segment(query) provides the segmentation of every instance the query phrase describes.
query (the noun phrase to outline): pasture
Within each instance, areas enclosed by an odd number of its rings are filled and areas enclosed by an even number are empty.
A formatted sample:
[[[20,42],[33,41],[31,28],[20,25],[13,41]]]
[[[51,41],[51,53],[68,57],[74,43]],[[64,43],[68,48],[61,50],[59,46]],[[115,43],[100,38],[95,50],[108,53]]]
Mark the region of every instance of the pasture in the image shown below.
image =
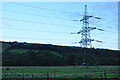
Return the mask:
[[[98,79],[105,78],[120,78],[119,73],[120,73],[119,68],[119,66],[14,66],[16,67],[10,66],[3,66],[2,69],[2,78],[8,79],[9,77],[9,79],[12,78],[19,78],[23,79],[23,78],[25,79],[30,78],[34,78],[35,80],[39,79],[37,78],[44,80],[42,79],[47,80],[57,80],[61,78],[67,80],[77,80],[81,78],[87,79],[91,78],[95,79],[93,78],[100,78]]]

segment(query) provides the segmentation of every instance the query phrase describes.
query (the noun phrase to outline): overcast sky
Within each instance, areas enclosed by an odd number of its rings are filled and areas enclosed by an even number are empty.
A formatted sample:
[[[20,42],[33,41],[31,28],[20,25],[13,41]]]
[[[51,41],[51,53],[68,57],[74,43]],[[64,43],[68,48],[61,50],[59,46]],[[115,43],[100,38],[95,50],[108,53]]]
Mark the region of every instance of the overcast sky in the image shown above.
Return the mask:
[[[2,4],[2,8],[0,8],[0,11],[2,11],[2,16],[0,19],[0,21],[2,17],[2,41],[15,41],[22,42],[35,43],[50,44],[59,45],[74,46],[78,46],[81,44],[76,44],[73,42],[79,42],[81,38],[81,35],[79,34],[69,34],[73,32],[74,33],[80,31],[82,28],[82,22],[76,21],[72,21],[75,19],[79,20],[80,18],[81,20],[84,13],[84,8],[86,4],[87,6],[87,10],[89,14],[101,18],[100,20],[94,19],[96,18],[92,18],[88,21],[90,21],[90,26],[93,27],[97,27],[105,30],[103,31],[95,30],[91,31],[91,38],[94,39],[102,41],[104,43],[92,42],[92,46],[96,48],[119,49],[118,48],[118,3],[116,2],[15,2],[3,2]]]

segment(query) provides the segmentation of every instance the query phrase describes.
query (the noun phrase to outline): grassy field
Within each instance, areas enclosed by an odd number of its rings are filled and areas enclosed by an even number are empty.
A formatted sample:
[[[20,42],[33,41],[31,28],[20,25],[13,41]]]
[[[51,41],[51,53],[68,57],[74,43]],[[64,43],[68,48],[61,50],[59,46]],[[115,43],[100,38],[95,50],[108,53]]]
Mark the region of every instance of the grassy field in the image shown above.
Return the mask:
[[[42,78],[47,79],[47,72],[49,76],[49,78],[53,78],[54,80],[54,77],[59,78],[67,79],[76,80],[79,78],[103,78],[105,77],[104,72],[104,70],[106,74],[106,78],[120,78],[119,74],[120,72],[118,68],[120,67],[118,66],[96,66],[98,67],[94,66],[87,66],[89,67],[83,66],[28,66],[22,67],[16,66],[18,67],[12,67],[6,66],[2,68],[2,74],[3,72],[2,77],[5,78],[22,78],[22,69],[24,72],[24,78]]]

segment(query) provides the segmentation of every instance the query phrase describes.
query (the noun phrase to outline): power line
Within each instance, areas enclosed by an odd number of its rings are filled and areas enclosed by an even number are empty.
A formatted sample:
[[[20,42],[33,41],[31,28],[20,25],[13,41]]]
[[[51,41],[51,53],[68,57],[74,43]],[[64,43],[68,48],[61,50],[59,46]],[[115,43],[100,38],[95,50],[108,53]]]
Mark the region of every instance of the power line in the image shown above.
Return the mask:
[[[11,27],[13,28],[10,28],[6,27],[8,28],[4,27],[2,28],[9,29],[16,30],[29,31],[41,32],[45,32],[54,33],[61,33],[65,34],[69,34],[71,33],[62,32],[50,31],[48,31],[36,30],[25,29],[19,28],[15,28]],[[8,26],[10,25],[5,25]]]
[[[110,38],[112,37],[107,36],[108,37],[103,36],[99,36],[100,38],[105,40],[108,39],[106,40],[111,40]],[[104,34],[105,33],[100,33],[96,35]],[[91,33],[95,35],[97,34],[95,33]],[[113,39],[112,40],[117,40],[115,39],[111,38]]]
[[[24,4],[12,2],[9,2],[13,4],[25,6],[34,8],[47,10],[49,11],[56,12],[65,13],[72,14],[72,12],[61,11],[53,9],[44,8],[35,6]]]
[[[107,30],[104,30],[111,33],[119,33],[117,32]]]
[[[43,39],[39,38],[33,38],[21,37],[12,37],[6,36],[2,36],[2,38],[10,38],[23,39],[33,39],[37,40],[35,39],[40,40],[62,40],[62,41],[67,39],[45,39],[41,38]]]
[[[119,43],[115,43],[107,42],[102,42],[105,43],[113,44],[117,44]]]
[[[109,44],[107,43],[112,44],[118,44],[118,43],[106,42],[103,41],[101,44],[104,43],[106,43]],[[75,41],[71,43],[75,44],[79,44],[80,43],[76,41],[75,43]]]
[[[69,33],[65,32],[60,32],[56,31],[58,32],[54,31],[49,31],[37,30],[33,30],[20,28],[14,28],[15,26],[14,27],[10,28],[12,27],[6,27],[8,28],[4,27],[2,28],[6,29],[19,30],[26,31],[30,31],[39,32],[43,32],[54,33],[67,34],[72,34],[68,32]],[[109,37],[108,37],[100,36],[105,39],[109,39]],[[5,23],[5,26],[14,26],[12,25],[6,25]],[[78,38],[77,36],[76,38]],[[92,34],[93,34],[93,33],[92,32]],[[94,35],[95,35],[95,34],[94,33]],[[74,37],[75,37],[75,36],[74,35]]]
[[[71,12],[61,11],[53,9],[43,8],[35,6],[24,4],[12,2],[10,2],[10,3],[18,5],[26,6],[27,7],[31,7],[39,9],[42,9],[55,12],[65,13],[74,14]],[[71,20],[66,19],[62,18],[58,18],[61,19],[71,21]],[[111,32],[113,31],[106,30],[106,31]],[[52,17],[50,18],[55,18],[58,19],[56,17]],[[113,33],[115,33],[114,31]],[[31,14],[30,13],[30,15],[31,15]],[[46,17],[47,17],[47,16],[46,15]]]
[[[4,10],[5,11],[17,13],[26,15],[30,15],[42,17],[51,18],[63,20],[69,21],[73,21],[68,19],[55,17],[46,16],[38,14],[34,14],[22,12],[10,10],[4,9],[0,9],[0,10]]]
[[[65,34],[69,34],[71,33],[61,32],[49,31],[45,31],[37,30],[33,30],[27,29],[15,28],[11,27],[13,28],[6,27],[8,28],[4,27],[2,28],[7,29],[17,30],[28,31],[29,31],[42,32],[55,33]],[[102,38],[106,39],[107,38],[108,39],[110,37],[103,37],[102,35]],[[104,43],[108,43],[106,42],[101,42]],[[9,26],[11,25],[7,25],[5,26]],[[76,38],[78,38],[77,36]]]
[[[0,18],[1,19],[3,19],[15,21],[16,21],[26,22],[31,23],[41,24],[52,25],[60,26],[63,27],[61,26],[68,27],[71,28],[69,27],[73,28],[74,26],[65,25],[57,24],[52,24],[40,22],[31,21],[25,20],[16,19],[6,18]]]
[[[30,40],[28,39],[37,40],[43,40],[49,42],[44,44],[54,44],[53,43],[53,41],[55,46],[56,44],[59,45],[68,45],[64,43],[71,43],[73,41],[69,42],[68,41],[61,39],[62,40],[58,39],[44,39],[36,38],[32,38],[20,37],[12,37],[5,36],[3,37],[2,38],[2,39],[7,38],[13,39],[14,38],[14,42],[16,38],[17,39],[26,39]],[[41,43],[43,44],[45,43]],[[23,41],[24,43],[24,40]],[[56,43],[56,41],[57,41],[57,42]],[[33,42],[32,41],[32,43],[33,43]],[[35,43],[36,43],[36,42],[35,41]],[[40,43],[40,42],[39,41],[39,43]]]

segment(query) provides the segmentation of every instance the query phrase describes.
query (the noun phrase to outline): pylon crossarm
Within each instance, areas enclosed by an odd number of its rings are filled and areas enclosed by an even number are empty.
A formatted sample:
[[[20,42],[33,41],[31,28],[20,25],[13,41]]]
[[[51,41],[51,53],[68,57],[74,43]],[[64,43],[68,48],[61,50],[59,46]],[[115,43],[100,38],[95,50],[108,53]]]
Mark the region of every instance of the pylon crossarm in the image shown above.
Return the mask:
[[[96,40],[94,41],[102,43],[102,41]]]
[[[97,27],[98,30],[103,31],[105,30],[98,28]]]

